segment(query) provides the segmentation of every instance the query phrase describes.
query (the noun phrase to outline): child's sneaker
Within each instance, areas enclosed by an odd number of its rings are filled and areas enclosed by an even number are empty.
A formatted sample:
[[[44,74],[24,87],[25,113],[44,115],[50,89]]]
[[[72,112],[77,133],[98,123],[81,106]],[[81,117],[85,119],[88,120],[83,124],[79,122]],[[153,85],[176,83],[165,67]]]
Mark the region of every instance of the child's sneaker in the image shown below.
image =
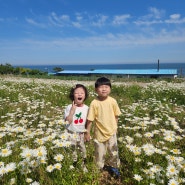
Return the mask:
[[[110,167],[109,169],[109,173],[116,178],[119,178],[120,177],[120,173],[118,169],[113,167]]]
[[[120,177],[120,173],[118,169],[110,166],[105,165],[103,168],[103,170],[108,171],[110,175],[114,176],[115,178],[119,178]]]

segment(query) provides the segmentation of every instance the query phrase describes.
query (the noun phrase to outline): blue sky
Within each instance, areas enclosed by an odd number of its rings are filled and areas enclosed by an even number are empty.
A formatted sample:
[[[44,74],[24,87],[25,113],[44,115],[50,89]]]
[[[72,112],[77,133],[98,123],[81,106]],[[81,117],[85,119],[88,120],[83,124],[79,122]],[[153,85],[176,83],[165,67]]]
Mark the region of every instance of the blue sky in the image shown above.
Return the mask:
[[[151,63],[155,63],[159,58],[162,63],[171,62],[185,62],[185,0],[0,0],[0,63],[9,63],[13,65],[20,65],[63,64],[98,64]]]

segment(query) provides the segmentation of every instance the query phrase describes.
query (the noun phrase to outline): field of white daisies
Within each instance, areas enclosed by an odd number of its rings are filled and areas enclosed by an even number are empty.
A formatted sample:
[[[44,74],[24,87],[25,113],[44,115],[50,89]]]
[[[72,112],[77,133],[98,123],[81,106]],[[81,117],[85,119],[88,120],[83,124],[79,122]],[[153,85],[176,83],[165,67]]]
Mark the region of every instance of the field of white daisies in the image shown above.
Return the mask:
[[[119,153],[121,164],[120,168],[121,178],[116,179],[106,174],[98,172],[93,161],[93,140],[86,144],[87,150],[87,173],[83,172],[82,167],[82,160],[79,156],[77,166],[73,167],[72,154],[72,149],[69,137],[75,137],[75,135],[70,135],[65,132],[64,109],[67,104],[71,103],[68,95],[71,87],[77,83],[83,83],[87,88],[89,92],[89,97],[85,104],[89,105],[91,101],[96,95],[94,91],[94,81],[88,82],[69,81],[50,79],[36,79],[16,77],[0,76],[0,184],[7,185],[95,185],[121,184],[126,185],[181,185],[185,184],[185,81],[178,82],[174,80],[170,82],[156,80],[141,86],[136,83],[132,84],[113,82],[111,96],[117,99],[119,105],[122,113],[119,119],[118,137]]]

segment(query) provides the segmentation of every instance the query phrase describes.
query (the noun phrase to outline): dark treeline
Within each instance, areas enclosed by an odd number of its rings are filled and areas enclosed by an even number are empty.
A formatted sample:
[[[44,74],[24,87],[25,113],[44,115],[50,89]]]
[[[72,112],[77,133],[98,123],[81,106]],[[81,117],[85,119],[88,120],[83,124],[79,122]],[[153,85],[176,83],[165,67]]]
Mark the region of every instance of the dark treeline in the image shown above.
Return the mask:
[[[41,75],[46,74],[46,72],[42,72],[42,71],[36,69],[32,69],[19,67],[13,67],[11,64],[7,63],[5,64],[0,64],[0,74],[7,74],[22,75]]]

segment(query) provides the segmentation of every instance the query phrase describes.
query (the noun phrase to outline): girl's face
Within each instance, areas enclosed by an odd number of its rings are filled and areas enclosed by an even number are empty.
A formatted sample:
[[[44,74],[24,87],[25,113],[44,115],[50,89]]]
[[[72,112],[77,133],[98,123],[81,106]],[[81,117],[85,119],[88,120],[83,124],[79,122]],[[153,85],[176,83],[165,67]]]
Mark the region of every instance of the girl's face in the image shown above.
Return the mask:
[[[78,105],[79,105],[83,104],[85,97],[85,92],[83,88],[79,87],[80,88],[75,89],[74,94],[74,103]]]

